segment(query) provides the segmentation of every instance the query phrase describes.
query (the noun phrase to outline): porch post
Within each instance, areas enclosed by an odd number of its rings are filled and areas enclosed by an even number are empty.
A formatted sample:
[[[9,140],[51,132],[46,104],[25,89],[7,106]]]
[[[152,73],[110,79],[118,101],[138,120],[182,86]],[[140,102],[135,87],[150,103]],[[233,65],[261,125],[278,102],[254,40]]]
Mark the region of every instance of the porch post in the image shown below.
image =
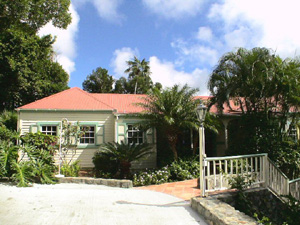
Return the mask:
[[[229,120],[224,120],[223,123],[224,127],[225,139],[225,147],[227,150],[228,146],[228,126]]]

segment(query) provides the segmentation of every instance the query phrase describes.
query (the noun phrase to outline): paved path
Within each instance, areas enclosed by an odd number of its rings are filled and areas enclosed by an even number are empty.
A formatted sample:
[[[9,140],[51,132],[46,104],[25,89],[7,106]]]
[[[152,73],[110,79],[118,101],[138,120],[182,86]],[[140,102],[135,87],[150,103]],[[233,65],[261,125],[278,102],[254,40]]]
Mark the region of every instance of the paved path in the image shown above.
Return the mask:
[[[135,225],[177,225],[175,224],[192,225],[196,224],[207,225],[190,207],[188,202],[173,196],[147,190],[127,189],[114,188],[97,185],[67,184],[47,185],[36,185],[30,188],[20,188],[2,185],[0,183],[0,224],[11,225],[30,225],[62,225],[78,225],[91,225],[95,224],[112,225],[118,224]]]
[[[178,182],[166,183],[158,185],[153,185],[138,187],[135,189],[146,190],[150,190],[164,193],[169,194],[182,199],[185,200],[189,200],[194,197],[199,196],[200,196],[201,192],[201,191],[197,186],[197,179],[191,179],[193,180],[180,181]]]

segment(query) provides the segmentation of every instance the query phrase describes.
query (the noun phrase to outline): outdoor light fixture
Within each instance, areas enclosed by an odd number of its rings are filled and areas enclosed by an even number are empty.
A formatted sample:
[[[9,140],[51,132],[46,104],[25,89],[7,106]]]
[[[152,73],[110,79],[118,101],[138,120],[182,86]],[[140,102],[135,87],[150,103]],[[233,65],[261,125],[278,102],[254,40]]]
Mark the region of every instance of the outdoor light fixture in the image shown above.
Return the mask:
[[[203,104],[201,103],[196,109],[196,113],[199,120],[201,124],[202,126],[205,119],[207,107]]]
[[[205,118],[207,110],[207,107],[203,104],[201,103],[196,109],[196,113],[198,118],[200,122],[199,133],[199,152],[200,170],[200,177],[199,181],[201,192],[201,196],[204,197],[205,195],[205,165],[204,160],[206,156],[205,153],[205,136],[203,123],[204,123]]]

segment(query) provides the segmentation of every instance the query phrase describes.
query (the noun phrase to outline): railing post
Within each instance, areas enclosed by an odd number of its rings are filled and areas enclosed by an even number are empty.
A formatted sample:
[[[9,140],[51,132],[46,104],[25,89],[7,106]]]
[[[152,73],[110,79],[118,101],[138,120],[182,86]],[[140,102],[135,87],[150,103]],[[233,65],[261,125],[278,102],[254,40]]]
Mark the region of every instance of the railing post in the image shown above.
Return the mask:
[[[268,156],[267,154],[263,156],[263,174],[264,186],[266,189],[269,185],[269,172],[270,170],[268,160]]]

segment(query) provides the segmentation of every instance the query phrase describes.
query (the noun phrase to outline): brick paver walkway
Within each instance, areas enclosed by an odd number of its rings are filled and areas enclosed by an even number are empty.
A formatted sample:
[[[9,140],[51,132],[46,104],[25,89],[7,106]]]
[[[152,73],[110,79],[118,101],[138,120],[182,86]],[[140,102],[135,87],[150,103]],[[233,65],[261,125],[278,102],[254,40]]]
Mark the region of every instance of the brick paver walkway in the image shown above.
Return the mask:
[[[140,187],[136,187],[136,189],[149,190],[160,192],[172,195],[185,200],[189,200],[193,197],[199,196],[201,191],[197,186],[197,179],[192,179],[194,180],[189,180],[177,182],[168,183],[157,185],[153,185]]]

